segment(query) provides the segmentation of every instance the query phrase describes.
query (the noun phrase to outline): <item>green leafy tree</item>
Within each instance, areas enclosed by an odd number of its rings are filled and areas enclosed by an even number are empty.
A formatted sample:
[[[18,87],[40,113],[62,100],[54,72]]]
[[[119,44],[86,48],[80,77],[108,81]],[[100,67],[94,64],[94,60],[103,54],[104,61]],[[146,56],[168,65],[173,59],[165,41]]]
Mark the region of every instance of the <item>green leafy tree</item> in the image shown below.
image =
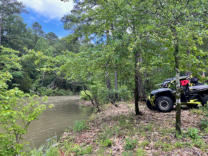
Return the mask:
[[[22,11],[23,7],[22,3],[19,2],[15,0],[0,0],[0,47],[2,44],[2,36],[7,33],[5,32],[6,26],[5,26],[9,20],[13,16],[15,16],[15,14],[20,13]]]
[[[30,124],[33,120],[37,119],[40,114],[46,109],[46,105],[38,103],[40,102],[35,96],[33,97],[29,95],[24,93],[17,88],[12,89],[8,89],[8,82],[12,80],[12,78],[16,71],[21,69],[20,62],[18,56],[17,56],[19,52],[8,48],[0,47],[0,62],[1,66],[0,77],[0,130],[1,128],[0,137],[0,155],[16,155],[21,153],[23,148],[22,138],[24,134],[26,134],[28,128]]]
[[[179,78],[181,71],[187,71],[187,64],[182,63],[188,58],[189,59],[195,55],[194,60],[198,62],[197,55],[202,56],[205,54],[201,51],[196,46],[202,44],[202,37],[206,34],[206,30],[204,26],[206,19],[206,11],[207,1],[201,1],[195,0],[191,1],[187,0],[186,1],[170,0],[165,0],[163,1],[155,1],[154,6],[152,10],[155,17],[155,25],[157,25],[156,34],[155,36],[159,38],[160,42],[164,42],[168,45],[169,53],[173,56],[175,73],[176,73],[176,130],[177,134],[181,134],[181,103],[180,101],[181,91]],[[192,55],[188,55],[190,51]]]

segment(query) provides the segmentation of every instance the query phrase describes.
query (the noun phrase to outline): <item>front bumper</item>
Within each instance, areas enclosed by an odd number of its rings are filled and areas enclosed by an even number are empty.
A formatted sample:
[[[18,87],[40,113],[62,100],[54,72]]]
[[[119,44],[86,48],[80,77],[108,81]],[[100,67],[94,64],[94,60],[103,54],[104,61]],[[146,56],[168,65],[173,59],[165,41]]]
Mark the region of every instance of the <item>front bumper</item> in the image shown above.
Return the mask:
[[[153,94],[152,96],[148,96],[148,100],[149,100],[152,106],[155,106],[155,102],[154,104],[155,100],[155,96]]]

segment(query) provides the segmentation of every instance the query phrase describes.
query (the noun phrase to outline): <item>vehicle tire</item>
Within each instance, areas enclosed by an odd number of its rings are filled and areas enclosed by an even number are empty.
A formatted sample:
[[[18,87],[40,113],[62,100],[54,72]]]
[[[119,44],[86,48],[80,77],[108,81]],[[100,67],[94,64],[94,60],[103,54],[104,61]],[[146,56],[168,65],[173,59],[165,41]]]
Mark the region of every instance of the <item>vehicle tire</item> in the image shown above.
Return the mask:
[[[173,105],[174,105],[173,101],[170,97],[166,96],[160,96],[162,97],[158,97],[156,100],[156,106],[159,111],[164,112],[169,112],[173,109]]]
[[[208,99],[208,95],[207,95],[203,97],[202,100],[202,104],[203,106],[207,105]]]
[[[148,99],[146,102],[146,106],[151,110],[156,110],[156,107],[154,105],[153,107],[151,103]]]

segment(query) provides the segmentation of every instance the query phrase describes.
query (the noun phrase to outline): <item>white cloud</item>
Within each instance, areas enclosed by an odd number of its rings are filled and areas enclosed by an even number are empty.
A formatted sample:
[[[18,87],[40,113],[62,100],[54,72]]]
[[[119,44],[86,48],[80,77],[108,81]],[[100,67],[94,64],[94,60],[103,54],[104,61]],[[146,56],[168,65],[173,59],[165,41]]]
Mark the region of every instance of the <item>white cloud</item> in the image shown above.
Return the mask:
[[[60,0],[18,0],[18,1],[22,2],[25,6],[30,8],[37,12],[38,13],[42,15],[51,19],[59,19],[70,12],[73,8],[74,4],[73,0],[68,0],[68,2],[63,2]]]

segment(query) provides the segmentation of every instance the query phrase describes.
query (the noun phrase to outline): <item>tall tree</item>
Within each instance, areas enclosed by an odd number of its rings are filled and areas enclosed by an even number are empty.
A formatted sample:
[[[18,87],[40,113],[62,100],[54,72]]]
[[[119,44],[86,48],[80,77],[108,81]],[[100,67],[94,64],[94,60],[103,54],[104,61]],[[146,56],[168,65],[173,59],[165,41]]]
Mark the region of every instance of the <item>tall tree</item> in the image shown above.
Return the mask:
[[[157,1],[155,0],[153,5],[152,12],[155,18],[155,24],[158,28],[154,31],[158,34],[154,36],[160,37],[160,42],[166,42],[170,46],[169,49],[173,56],[175,65],[174,69],[176,74],[176,133],[181,135],[181,104],[180,100],[181,94],[180,82],[179,78],[182,70],[181,65],[184,60],[182,59],[184,55],[188,58],[187,51],[189,50],[193,51],[194,49],[197,50],[196,45],[199,44],[202,36],[205,35],[204,23],[207,22],[207,1],[199,0],[201,1],[195,0],[186,0],[182,1],[178,0],[165,0],[161,1],[161,0]]]
[[[35,34],[40,37],[43,37],[44,33],[42,29],[42,27],[38,22],[34,22],[36,23],[33,23],[32,28]]]
[[[2,35],[5,34],[4,31],[4,26],[6,22],[8,19],[9,18],[17,13],[20,13],[22,11],[23,7],[22,3],[21,3],[16,0],[0,0],[0,46],[2,43]]]
[[[134,57],[133,61],[134,63],[134,79],[135,85],[134,89],[135,101],[135,111],[137,115],[140,114],[139,109],[138,103],[141,98],[142,86],[142,75],[140,71],[142,60],[142,50],[143,52],[142,42],[148,32],[149,26],[149,16],[147,11],[150,3],[146,1],[138,1],[134,0],[132,1],[120,0],[104,1],[106,0],[98,1],[94,1],[89,0],[77,2],[75,7],[71,14],[64,17],[63,20],[65,24],[65,28],[69,28],[74,30],[74,33],[79,35],[83,37],[87,40],[100,40],[96,43],[105,43],[106,47],[111,45],[115,47],[114,40],[120,40],[122,44],[119,45],[113,50],[115,53],[123,51],[118,47],[121,45],[126,45],[126,47],[130,47],[125,51],[130,53],[127,54]],[[115,62],[120,62],[122,57],[117,57],[117,55],[113,55],[117,61]],[[113,72],[116,79],[117,77],[116,65]],[[109,64],[108,59],[106,61],[106,65],[112,67],[112,64]],[[115,83],[115,87],[117,90],[117,86]],[[108,85],[110,82],[108,79]],[[115,82],[117,81],[115,78]],[[129,58],[132,59],[132,57]]]

